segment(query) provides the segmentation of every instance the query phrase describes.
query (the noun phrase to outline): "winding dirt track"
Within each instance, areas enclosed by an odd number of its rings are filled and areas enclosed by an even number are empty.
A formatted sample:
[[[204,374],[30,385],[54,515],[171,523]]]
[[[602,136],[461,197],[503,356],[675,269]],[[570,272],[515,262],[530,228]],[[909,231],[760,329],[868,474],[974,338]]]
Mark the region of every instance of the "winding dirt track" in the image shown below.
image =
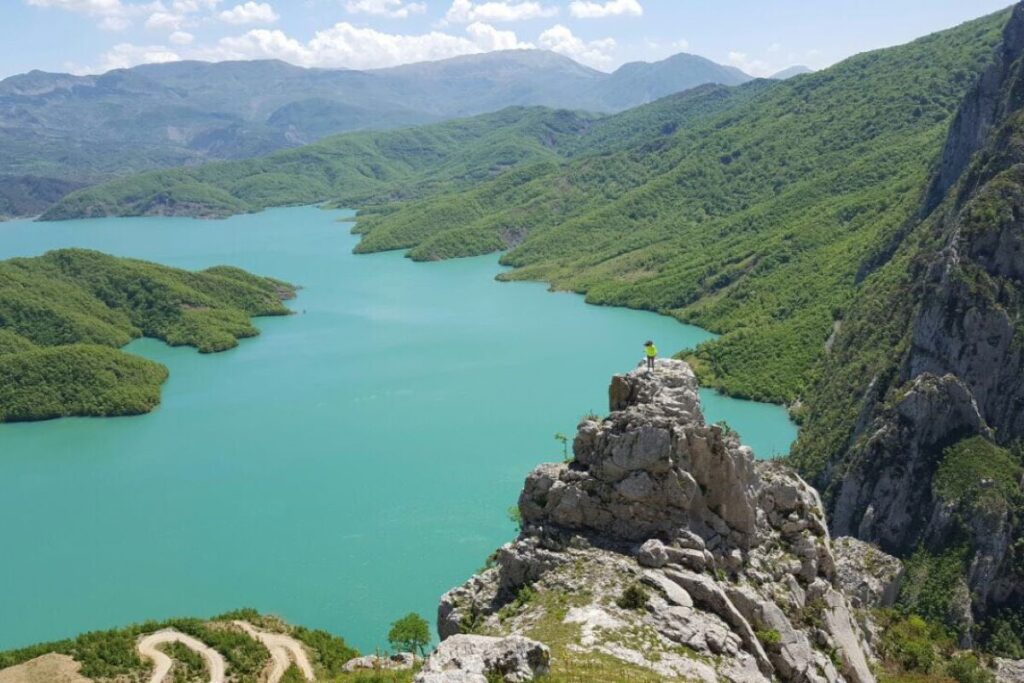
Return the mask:
[[[222,655],[195,638],[173,630],[168,629],[149,634],[140,640],[137,646],[140,657],[154,661],[155,667],[149,683],[163,683],[172,668],[173,661],[169,656],[157,649],[159,645],[177,642],[181,643],[199,654],[203,657],[210,676],[209,683],[224,683],[225,679],[226,664]]]
[[[294,662],[306,680],[314,681],[314,673],[307,652],[299,641],[289,636],[283,634],[261,631],[246,621],[237,620],[232,623],[244,630],[249,636],[263,644],[271,654],[273,666],[267,678],[267,683],[279,683],[290,666]]]

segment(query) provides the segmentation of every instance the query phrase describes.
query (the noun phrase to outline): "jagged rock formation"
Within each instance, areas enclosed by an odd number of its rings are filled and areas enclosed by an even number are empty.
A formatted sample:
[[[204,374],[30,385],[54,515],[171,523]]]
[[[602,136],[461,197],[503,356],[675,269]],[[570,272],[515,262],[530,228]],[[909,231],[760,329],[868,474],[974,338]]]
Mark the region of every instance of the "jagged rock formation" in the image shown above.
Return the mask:
[[[654,373],[638,370],[613,378],[610,391],[611,414],[603,420],[584,420],[576,436],[572,463],[541,465],[528,477],[519,504],[524,527],[518,540],[497,551],[492,567],[442,598],[438,628],[443,639],[467,630],[500,631],[512,626],[528,633],[539,617],[527,607],[514,614],[528,585],[527,595],[561,593],[573,604],[560,621],[580,627],[580,640],[573,648],[596,651],[651,668],[663,675],[705,681],[872,681],[859,628],[852,619],[848,600],[836,587],[835,561],[818,493],[783,465],[755,461],[751,451],[719,426],[706,424],[701,413],[695,377],[687,363],[659,359]],[[623,637],[630,632],[643,641],[642,648]]]
[[[834,540],[833,547],[837,567],[836,578],[839,586],[849,599],[854,608],[865,609],[891,607],[896,599],[900,580],[903,574],[903,565],[900,560],[883,552],[876,547],[852,537],[841,537]]]
[[[885,273],[861,293],[851,319],[835,342],[840,357],[822,373],[823,381],[810,402],[837,403],[836,394],[860,395],[856,423],[844,425],[850,436],[838,443],[814,482],[825,492],[833,534],[855,536],[905,557],[921,546],[936,557],[963,553],[963,578],[945,615],[932,615],[956,626],[964,646],[974,643],[975,621],[1012,609],[1024,614],[1024,565],[1017,542],[1021,537],[1021,464],[1009,451],[1024,435],[1024,144],[1024,5],[1017,5],[1005,29],[1003,46],[961,107],[923,207],[923,221],[908,232],[888,268],[910,273],[897,286]],[[840,365],[860,362],[869,344],[892,344],[891,364],[866,377],[863,387],[830,388],[830,383],[844,381]],[[906,316],[905,326],[888,339],[867,339],[865,330],[890,325],[891,310]],[[809,419],[806,434],[823,433],[833,416],[824,410]]]
[[[1012,110],[1019,106],[1018,94],[1008,92],[1005,87],[1007,82],[1020,66],[1017,62],[1024,48],[1024,23],[1021,19],[1022,8],[1018,6],[1004,31],[1002,44],[997,50],[992,63],[981,76],[961,106],[951,126],[951,131],[944,148],[940,165],[930,185],[924,208],[925,215],[935,209],[952,187],[956,184],[976,153],[983,147],[992,128]]]

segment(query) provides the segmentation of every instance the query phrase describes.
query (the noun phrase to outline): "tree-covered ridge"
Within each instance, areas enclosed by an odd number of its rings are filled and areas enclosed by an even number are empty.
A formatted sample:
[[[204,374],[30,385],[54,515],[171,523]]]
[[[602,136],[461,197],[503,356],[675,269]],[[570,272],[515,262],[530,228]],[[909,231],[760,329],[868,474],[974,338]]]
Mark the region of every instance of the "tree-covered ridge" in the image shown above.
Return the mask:
[[[308,146],[258,159],[146,173],[74,193],[45,213],[45,219],[178,213],[196,216],[224,216],[277,206],[332,201],[340,205],[365,207],[377,203],[424,197],[480,184],[512,168],[558,162],[566,158],[656,141],[695,120],[743,101],[770,84],[760,83],[736,90],[718,86],[704,86],[616,116],[604,117],[562,110],[514,107],[492,114],[411,129],[374,133],[342,134]]]
[[[917,209],[921,192],[956,108],[997,45],[1008,14],[1002,12],[903,46],[860,55],[819,73],[761,89],[746,101],[691,121],[666,137],[652,137],[617,153],[584,156],[556,167],[519,169],[520,178],[501,177],[470,189],[410,202],[366,217],[359,229],[368,232],[361,250],[412,247],[413,258],[435,258],[472,253],[464,245],[494,248],[511,235],[520,243],[503,257],[503,263],[517,267],[504,278],[546,280],[558,287],[584,292],[592,303],[623,305],[668,313],[723,335],[700,348],[693,358],[703,381],[740,396],[788,402],[798,397],[811,379],[832,328],[856,288],[858,275]]]
[[[436,259],[509,249],[502,261],[517,268],[505,278],[547,280],[556,287],[585,292],[590,302],[657,310],[722,334],[692,355],[703,381],[743,397],[793,402],[811,381],[835,320],[841,318],[862,273],[913,214],[955,109],[998,44],[1005,11],[895,48],[860,55],[824,71],[781,83],[754,82],[737,88],[705,87],[605,119],[541,109],[521,109],[410,130],[341,136],[258,160],[147,174],[76,193],[49,212],[49,218],[177,212],[216,215],[328,199],[360,209],[361,252],[408,247],[413,258]]]
[[[117,258],[89,250],[65,249],[32,258],[17,258],[0,262],[0,421],[43,419],[71,415],[126,415],[147,412],[159,404],[159,387],[168,375],[164,366],[117,350],[136,337],[150,336],[174,345],[190,345],[204,352],[222,351],[236,346],[239,339],[259,334],[249,318],[256,316],[288,314],[282,300],[294,297],[295,287],[280,281],[254,276],[236,268],[219,266],[196,273],[131,259]]]

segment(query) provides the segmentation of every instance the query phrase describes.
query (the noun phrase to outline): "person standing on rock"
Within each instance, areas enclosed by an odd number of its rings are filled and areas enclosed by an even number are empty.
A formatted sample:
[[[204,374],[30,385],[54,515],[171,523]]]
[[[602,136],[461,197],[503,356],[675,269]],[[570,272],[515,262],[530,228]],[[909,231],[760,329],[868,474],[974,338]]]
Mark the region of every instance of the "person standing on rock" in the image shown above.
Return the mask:
[[[647,369],[653,371],[657,354],[657,349],[652,340],[649,340],[644,343],[645,350]]]

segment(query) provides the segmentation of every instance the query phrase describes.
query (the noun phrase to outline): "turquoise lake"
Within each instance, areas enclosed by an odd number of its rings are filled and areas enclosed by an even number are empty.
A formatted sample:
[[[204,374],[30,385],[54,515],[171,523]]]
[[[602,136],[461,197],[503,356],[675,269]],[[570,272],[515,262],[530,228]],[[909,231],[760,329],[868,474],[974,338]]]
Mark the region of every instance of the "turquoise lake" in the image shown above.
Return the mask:
[[[247,605],[291,621],[336,632],[364,651],[383,644],[389,622],[414,609],[433,622],[438,596],[479,569],[492,550],[515,535],[507,515],[529,470],[541,462],[562,459],[554,433],[572,434],[581,415],[606,412],[608,379],[640,361],[644,339],[653,338],[663,352],[674,352],[711,337],[707,332],[649,313],[585,305],[578,295],[549,293],[544,284],[496,283],[497,256],[415,264],[397,253],[355,256],[347,214],[308,207],[274,210],[217,222],[173,218],[105,219],[60,223],[0,222],[0,258],[36,255],[53,248],[80,246],[192,269],[224,263],[303,285],[292,306],[297,315],[257,321],[263,334],[224,354],[207,355],[145,339],[127,347],[170,368],[161,408],[147,416],[0,425],[0,650],[151,618],[209,615]],[[761,458],[787,451],[797,431],[781,407],[723,398],[709,391],[701,392],[708,421],[727,420]]]

